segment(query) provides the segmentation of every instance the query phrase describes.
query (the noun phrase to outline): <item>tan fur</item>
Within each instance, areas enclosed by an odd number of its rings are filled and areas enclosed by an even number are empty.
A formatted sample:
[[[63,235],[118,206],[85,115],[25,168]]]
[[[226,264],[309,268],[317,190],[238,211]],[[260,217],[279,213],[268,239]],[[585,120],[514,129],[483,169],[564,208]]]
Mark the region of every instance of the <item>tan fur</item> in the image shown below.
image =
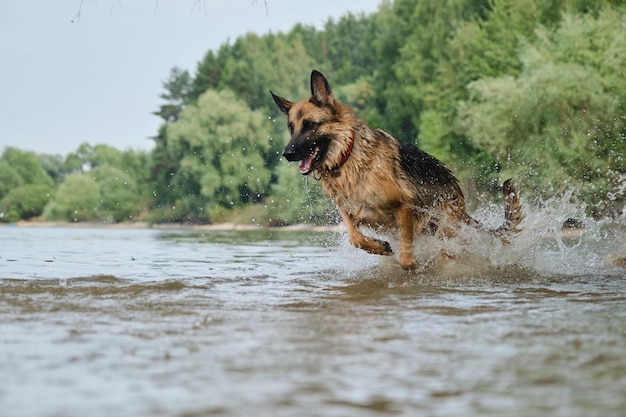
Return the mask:
[[[292,136],[283,154],[290,160],[305,160],[315,154],[317,148],[326,151],[310,172],[320,181],[324,193],[333,199],[345,224],[351,244],[372,254],[392,255],[389,243],[364,235],[359,228],[364,227],[377,231],[398,231],[400,238],[399,262],[403,268],[410,269],[416,266],[413,251],[413,239],[421,234],[435,231],[435,236],[452,237],[459,224],[480,225],[466,213],[463,194],[456,179],[444,166],[430,156],[412,147],[408,148],[385,131],[371,128],[354,113],[351,108],[335,99],[328,83],[322,74],[314,70],[311,76],[312,97],[294,103],[272,94],[277,105],[285,113]],[[523,217],[519,195],[508,180],[503,188],[505,200],[505,224],[493,232],[504,241],[515,232]],[[350,143],[353,137],[353,144],[350,152]]]

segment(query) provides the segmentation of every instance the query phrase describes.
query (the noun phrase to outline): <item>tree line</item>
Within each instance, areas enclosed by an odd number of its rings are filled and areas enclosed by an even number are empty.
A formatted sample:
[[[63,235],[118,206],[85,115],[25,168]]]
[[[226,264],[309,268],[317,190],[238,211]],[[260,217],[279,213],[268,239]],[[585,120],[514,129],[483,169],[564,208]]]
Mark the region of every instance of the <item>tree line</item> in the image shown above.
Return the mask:
[[[295,100],[308,96],[308,77],[313,67],[328,75],[338,98],[352,106],[370,125],[383,128],[404,141],[414,143],[444,162],[457,173],[472,203],[491,198],[504,178],[514,177],[530,203],[574,188],[590,214],[598,217],[619,215],[624,208],[626,172],[626,76],[626,0],[398,0],[383,2],[374,14],[350,14],[326,22],[322,29],[299,24],[286,33],[247,34],[206,53],[193,73],[173,67],[163,83],[162,103],[155,112],[162,120],[152,152],[120,151],[109,146],[84,144],[67,156],[42,155],[7,147],[0,158],[0,221],[9,222],[41,216],[51,220],[85,221],[216,222],[243,211],[260,223],[274,225],[301,222],[323,223],[335,220],[335,213],[314,179],[301,178],[296,168],[279,157],[287,138],[286,127],[267,90]]]

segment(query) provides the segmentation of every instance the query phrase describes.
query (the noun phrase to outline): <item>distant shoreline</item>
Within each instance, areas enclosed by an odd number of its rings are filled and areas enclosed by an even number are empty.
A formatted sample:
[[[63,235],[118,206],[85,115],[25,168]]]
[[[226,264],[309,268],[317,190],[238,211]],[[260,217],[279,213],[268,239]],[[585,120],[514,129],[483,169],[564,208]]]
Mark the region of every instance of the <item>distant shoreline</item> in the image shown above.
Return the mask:
[[[247,224],[240,224],[229,222],[203,225],[197,224],[172,223],[152,224],[145,222],[110,223],[96,222],[70,222],[48,221],[22,221],[14,223],[0,223],[0,229],[9,227],[30,228],[75,228],[126,229],[185,230],[208,231],[280,231],[333,232],[338,233],[344,228],[340,225],[332,225],[322,226],[307,224],[299,224],[284,226],[267,226]],[[566,228],[561,228],[561,239],[579,239],[586,228]],[[610,256],[607,261],[615,267],[626,267],[626,251],[621,251]],[[543,237],[558,239],[552,232],[547,232]]]
[[[52,221],[21,221],[14,223],[0,224],[0,227],[49,228],[99,228],[122,229],[145,229],[168,230],[195,230],[218,231],[301,231],[324,232],[336,232],[340,230],[340,226],[337,225],[321,226],[309,224],[298,224],[283,226],[267,226],[248,224],[241,224],[229,222],[210,224],[161,223],[159,224],[153,224],[145,222],[129,222],[115,223],[93,222],[74,222]]]
[[[145,229],[168,230],[194,230],[217,231],[299,231],[324,232],[337,232],[342,229],[342,225],[326,225],[322,226],[303,223],[283,226],[268,226],[229,222],[209,224],[165,223],[129,222],[115,223],[93,222],[74,222],[52,221],[20,221],[20,222],[4,224],[0,223],[0,227],[50,228],[60,228],[64,227],[73,228],[100,228],[123,229]],[[561,238],[578,238],[585,230],[585,228],[561,228]],[[546,236],[553,237],[551,232],[547,232]]]

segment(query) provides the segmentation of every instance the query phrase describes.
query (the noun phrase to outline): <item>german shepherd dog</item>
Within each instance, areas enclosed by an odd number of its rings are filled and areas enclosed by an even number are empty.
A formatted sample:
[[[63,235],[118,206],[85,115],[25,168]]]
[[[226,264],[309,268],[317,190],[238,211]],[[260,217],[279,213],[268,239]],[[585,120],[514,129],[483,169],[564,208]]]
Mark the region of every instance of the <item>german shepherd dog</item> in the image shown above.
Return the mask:
[[[412,145],[401,142],[382,129],[373,129],[357,116],[350,107],[336,100],[327,79],[315,69],[311,74],[311,97],[297,102],[291,102],[270,92],[280,111],[285,114],[291,138],[282,154],[289,161],[299,161],[299,170],[302,175],[313,174],[321,183],[323,192],[333,199],[344,222],[351,244],[372,254],[389,255],[393,253],[389,243],[363,234],[359,229],[365,227],[378,231],[397,231],[400,239],[399,263],[404,269],[415,269],[416,263],[413,252],[414,238],[422,234],[433,234],[439,237],[453,237],[461,224],[482,228],[480,224],[466,212],[464,195],[454,174],[435,158]],[[502,185],[505,209],[505,223],[491,233],[506,243],[511,235],[519,231],[518,227],[524,216],[519,195],[510,179]]]

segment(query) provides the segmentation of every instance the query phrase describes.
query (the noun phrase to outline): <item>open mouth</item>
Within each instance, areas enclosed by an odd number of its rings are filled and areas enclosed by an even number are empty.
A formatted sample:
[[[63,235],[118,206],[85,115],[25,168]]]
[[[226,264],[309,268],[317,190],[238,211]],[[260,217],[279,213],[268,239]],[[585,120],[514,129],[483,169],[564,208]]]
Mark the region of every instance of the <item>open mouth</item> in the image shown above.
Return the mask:
[[[310,174],[315,168],[315,167],[319,161],[320,151],[319,146],[316,146],[309,155],[305,156],[299,163],[298,167],[301,174],[306,175]]]
[[[329,138],[325,137],[321,137],[307,143],[289,143],[285,148],[282,155],[290,162],[299,161],[298,167],[301,174],[303,175],[307,175],[316,170],[325,156],[329,143]]]

